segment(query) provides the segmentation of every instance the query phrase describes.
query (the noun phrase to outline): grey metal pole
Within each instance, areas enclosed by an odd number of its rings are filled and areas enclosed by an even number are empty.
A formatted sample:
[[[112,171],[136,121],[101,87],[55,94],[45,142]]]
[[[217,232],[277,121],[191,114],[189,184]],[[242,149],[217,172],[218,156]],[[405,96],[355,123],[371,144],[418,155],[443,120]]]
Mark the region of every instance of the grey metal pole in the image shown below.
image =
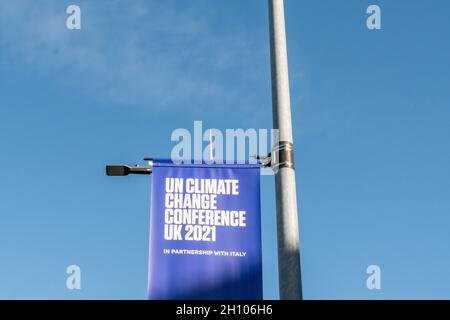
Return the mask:
[[[296,187],[293,152],[293,139],[291,117],[290,95],[288,69],[284,8],[284,0],[269,0],[270,39],[271,55],[272,100],[273,104],[273,129],[279,129],[279,142],[272,153],[274,170],[276,170],[275,178],[276,190],[278,259],[280,296],[280,300],[295,300],[302,299],[298,220],[296,193]]]

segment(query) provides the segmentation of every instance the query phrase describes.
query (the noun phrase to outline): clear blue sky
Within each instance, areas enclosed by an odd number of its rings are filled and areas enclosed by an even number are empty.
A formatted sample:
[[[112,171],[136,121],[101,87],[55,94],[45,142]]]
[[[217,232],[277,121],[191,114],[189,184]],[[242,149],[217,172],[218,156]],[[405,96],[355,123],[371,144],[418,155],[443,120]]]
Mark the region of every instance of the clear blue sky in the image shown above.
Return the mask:
[[[265,0],[227,1],[94,1],[0,0],[0,298],[137,299],[146,298],[150,177],[107,178],[103,170],[106,163],[139,163],[143,156],[168,157],[173,144],[169,134],[176,128],[193,128],[193,120],[203,120],[205,128],[271,128],[271,107],[267,5]],[[304,293],[305,299],[333,299],[450,298],[450,37],[450,1],[285,0],[296,154]],[[264,284],[265,298],[278,298],[273,177],[262,178]],[[65,27],[67,5],[78,4],[82,10],[82,30],[69,32]],[[67,265],[78,264],[82,271],[82,291],[68,291],[65,286]],[[367,5],[378,4],[382,10],[382,31],[369,31],[366,27]],[[366,268],[373,263],[382,269],[382,290],[366,289]]]

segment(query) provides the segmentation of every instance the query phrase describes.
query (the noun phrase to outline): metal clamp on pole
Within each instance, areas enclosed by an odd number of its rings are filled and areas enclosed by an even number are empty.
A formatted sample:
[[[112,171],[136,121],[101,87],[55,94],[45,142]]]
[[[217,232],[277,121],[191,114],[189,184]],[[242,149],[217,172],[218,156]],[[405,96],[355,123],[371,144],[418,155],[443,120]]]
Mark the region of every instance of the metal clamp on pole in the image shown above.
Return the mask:
[[[294,164],[294,148],[292,143],[287,141],[280,141],[276,146],[275,145],[271,154],[271,165],[272,169],[276,172],[279,168],[290,168],[295,169]]]

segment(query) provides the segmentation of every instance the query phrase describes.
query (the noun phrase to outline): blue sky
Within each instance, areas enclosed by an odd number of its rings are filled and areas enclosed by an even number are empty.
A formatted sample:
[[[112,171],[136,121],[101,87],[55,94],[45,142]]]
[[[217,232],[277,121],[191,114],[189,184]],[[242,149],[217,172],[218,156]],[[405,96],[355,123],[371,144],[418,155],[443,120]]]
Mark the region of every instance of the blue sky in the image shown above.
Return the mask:
[[[228,1],[100,1],[0,0],[0,298],[121,299],[146,299],[150,180],[144,177],[108,178],[103,171],[106,163],[139,163],[144,156],[167,157],[174,145],[169,136],[177,128],[192,129],[194,120],[202,120],[205,128],[271,128],[271,107],[267,4],[264,0]],[[447,0],[341,1],[285,0],[296,157],[304,298],[309,299],[450,299],[450,168],[450,87],[450,4]],[[273,177],[262,177],[264,297],[278,298]],[[65,27],[67,5],[78,4],[82,11],[82,30],[69,32]],[[366,27],[366,9],[372,3],[382,7],[382,31],[369,31]],[[66,290],[66,266],[77,263],[82,269],[82,290]],[[381,267],[382,290],[366,289],[366,268],[373,263]]]

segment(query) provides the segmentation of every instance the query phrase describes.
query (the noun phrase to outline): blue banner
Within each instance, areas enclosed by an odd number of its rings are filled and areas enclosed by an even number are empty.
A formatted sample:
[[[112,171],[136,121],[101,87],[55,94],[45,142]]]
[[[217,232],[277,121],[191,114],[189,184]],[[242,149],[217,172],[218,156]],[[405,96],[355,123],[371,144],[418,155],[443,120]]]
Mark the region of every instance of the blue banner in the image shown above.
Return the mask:
[[[152,300],[193,300],[262,299],[262,260],[261,237],[260,196],[260,169],[258,165],[190,165],[186,164],[176,165],[169,162],[155,161],[153,165],[150,230],[149,269],[148,298]]]

